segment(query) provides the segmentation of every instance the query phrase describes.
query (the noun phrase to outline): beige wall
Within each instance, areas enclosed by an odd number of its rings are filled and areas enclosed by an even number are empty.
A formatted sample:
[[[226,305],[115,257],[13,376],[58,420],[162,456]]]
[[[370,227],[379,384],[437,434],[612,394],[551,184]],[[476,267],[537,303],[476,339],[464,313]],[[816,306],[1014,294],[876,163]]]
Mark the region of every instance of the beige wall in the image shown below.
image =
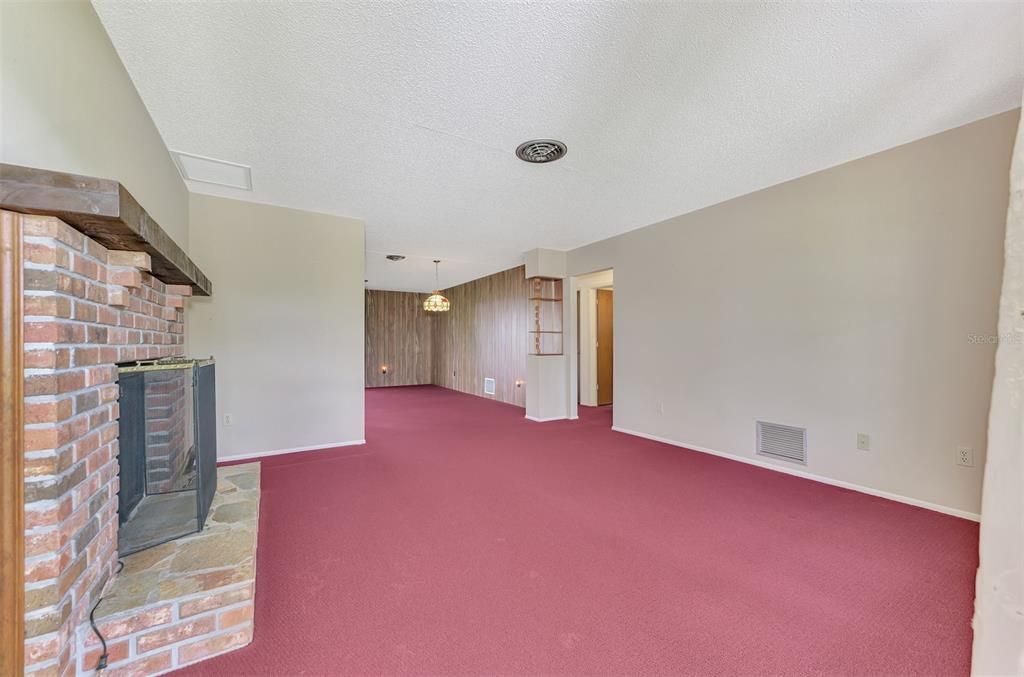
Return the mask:
[[[183,249],[188,251],[188,192],[160,136],[89,1],[70,2],[0,2],[0,160],[8,163],[119,180]]]
[[[358,220],[195,194],[191,195],[191,256],[217,285],[212,297],[190,299],[188,313],[190,355],[217,358],[218,445],[220,458],[275,451],[359,442],[364,439],[363,361],[364,301],[364,227]],[[224,426],[224,415],[232,415],[232,426]]]
[[[971,335],[994,336],[1001,277],[1009,163],[1018,111],[1013,111],[572,251],[568,256],[569,275],[615,268],[615,425],[621,428],[845,482],[972,514],[979,511],[989,397],[992,388],[994,344],[972,342]],[[807,468],[754,456],[756,419],[807,427],[809,448]],[[961,444],[974,448],[974,468],[956,466],[954,449]],[[871,435],[871,451],[856,449],[857,432]]]

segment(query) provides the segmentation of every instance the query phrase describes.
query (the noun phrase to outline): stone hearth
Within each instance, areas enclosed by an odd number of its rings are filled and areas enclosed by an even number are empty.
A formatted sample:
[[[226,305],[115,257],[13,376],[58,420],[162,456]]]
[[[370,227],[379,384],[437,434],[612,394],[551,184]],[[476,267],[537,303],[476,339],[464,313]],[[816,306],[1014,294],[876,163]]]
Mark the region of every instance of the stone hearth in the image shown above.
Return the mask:
[[[124,674],[156,674],[244,646],[252,640],[255,579],[255,561],[259,503],[259,462],[218,468],[218,487],[205,530],[125,557],[123,565],[96,611],[96,622],[108,643],[109,663],[105,676]],[[86,673],[95,668],[102,647],[88,624],[78,630],[79,673]]]

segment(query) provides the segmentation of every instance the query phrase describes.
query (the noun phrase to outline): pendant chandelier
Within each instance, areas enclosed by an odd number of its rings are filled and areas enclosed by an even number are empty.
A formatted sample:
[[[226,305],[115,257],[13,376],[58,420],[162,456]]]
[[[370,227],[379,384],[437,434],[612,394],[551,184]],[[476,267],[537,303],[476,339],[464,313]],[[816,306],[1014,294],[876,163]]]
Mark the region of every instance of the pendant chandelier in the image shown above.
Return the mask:
[[[428,312],[445,312],[450,310],[450,303],[448,299],[442,295],[439,290],[435,290],[423,303],[424,310]],[[435,266],[435,285],[439,287],[438,276],[438,265],[441,260],[434,260]]]

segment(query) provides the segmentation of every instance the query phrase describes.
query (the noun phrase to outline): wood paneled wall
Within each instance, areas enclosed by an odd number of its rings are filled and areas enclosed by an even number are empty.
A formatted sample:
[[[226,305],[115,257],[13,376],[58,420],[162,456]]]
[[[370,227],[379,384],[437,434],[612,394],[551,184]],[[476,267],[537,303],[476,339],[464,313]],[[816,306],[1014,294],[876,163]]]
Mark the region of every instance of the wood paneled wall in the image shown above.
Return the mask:
[[[432,328],[436,318],[424,311],[421,304],[426,295],[416,293],[372,290],[367,290],[365,308],[365,386],[370,387],[407,385],[424,385],[432,383]],[[382,365],[388,366],[387,374],[382,373]]]
[[[438,314],[434,327],[433,384],[482,397],[484,377],[496,378],[496,391],[493,399],[525,407],[525,384],[517,389],[515,380],[525,380],[526,372],[528,309],[527,305],[528,289],[524,267],[520,266],[455,287],[444,292],[452,304],[450,312]]]
[[[483,397],[483,381],[486,376],[496,380],[494,400],[525,407],[525,383],[517,388],[516,380],[525,381],[526,365],[528,310],[527,304],[528,290],[524,267],[520,266],[443,291],[452,303],[451,310],[445,313],[426,313],[421,307],[426,294],[370,290],[366,292],[366,387],[431,384]],[[383,364],[388,365],[388,376],[380,373]]]

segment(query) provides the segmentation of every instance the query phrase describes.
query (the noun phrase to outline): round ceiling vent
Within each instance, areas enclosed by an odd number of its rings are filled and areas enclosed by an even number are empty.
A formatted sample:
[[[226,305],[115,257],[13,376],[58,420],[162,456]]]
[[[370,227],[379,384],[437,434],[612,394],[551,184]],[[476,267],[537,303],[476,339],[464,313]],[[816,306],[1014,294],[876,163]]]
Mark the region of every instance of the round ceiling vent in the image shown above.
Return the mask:
[[[546,163],[558,160],[566,155],[567,151],[566,145],[562,142],[551,139],[535,139],[523,143],[518,146],[516,150],[516,156],[525,161],[531,163]]]
[[[385,256],[385,258],[391,261],[401,261],[407,258],[403,255],[391,254]]]

